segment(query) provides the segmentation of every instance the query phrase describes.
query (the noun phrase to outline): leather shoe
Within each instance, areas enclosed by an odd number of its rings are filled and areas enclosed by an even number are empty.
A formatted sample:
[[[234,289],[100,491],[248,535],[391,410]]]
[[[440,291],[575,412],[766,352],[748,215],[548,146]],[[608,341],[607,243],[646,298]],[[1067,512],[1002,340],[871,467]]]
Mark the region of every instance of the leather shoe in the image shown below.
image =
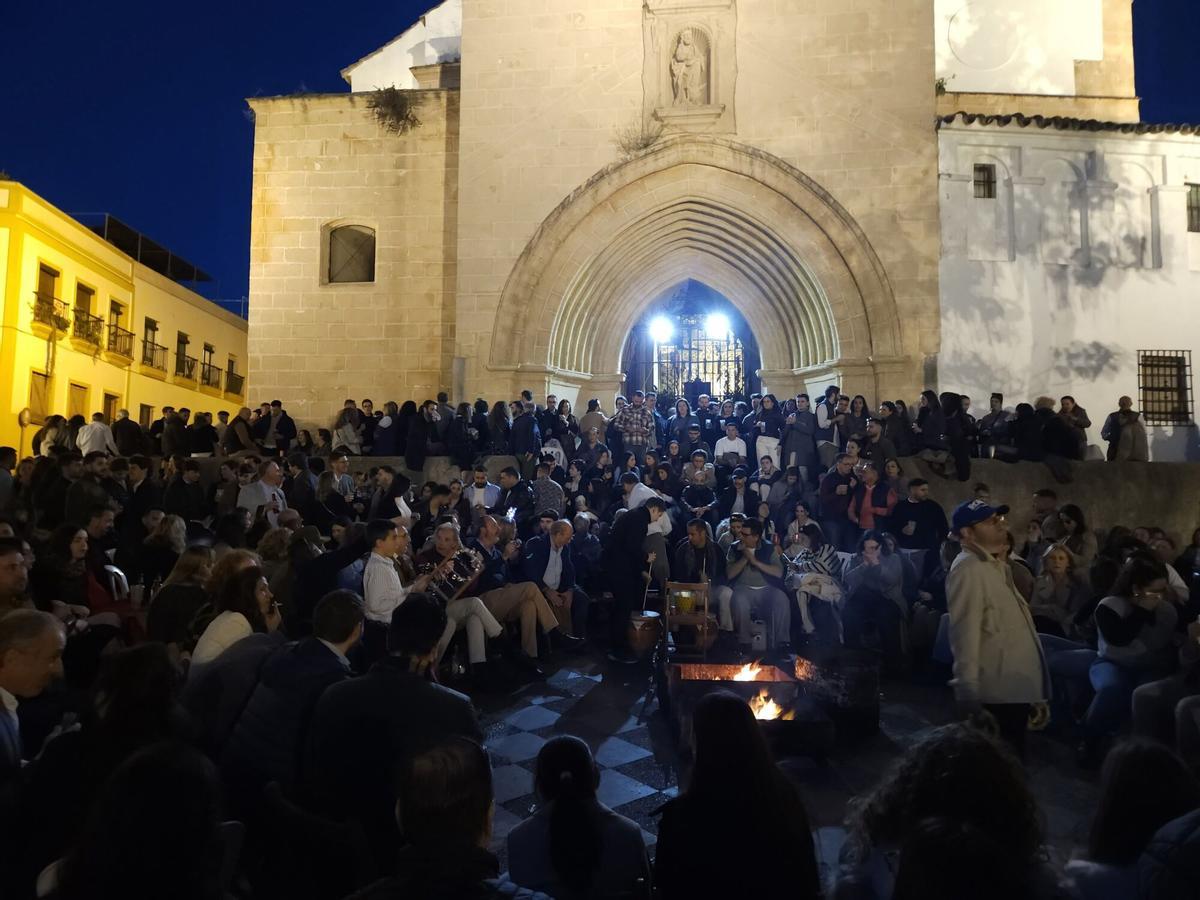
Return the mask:
[[[548,642],[552,650],[557,650],[561,649],[570,652],[581,652],[584,648],[585,639],[564,633],[561,628],[555,628],[547,633]]]

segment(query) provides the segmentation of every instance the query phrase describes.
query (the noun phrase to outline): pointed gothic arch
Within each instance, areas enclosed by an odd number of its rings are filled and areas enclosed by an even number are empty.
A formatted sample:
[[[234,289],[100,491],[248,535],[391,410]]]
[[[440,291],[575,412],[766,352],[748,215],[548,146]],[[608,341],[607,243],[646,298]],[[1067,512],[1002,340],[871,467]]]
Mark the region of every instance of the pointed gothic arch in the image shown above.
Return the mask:
[[[514,266],[501,295],[487,364],[488,378],[508,370],[515,385],[542,376],[548,384],[585,387],[598,394],[620,389],[620,355],[626,337],[650,299],[685,278],[696,278],[722,293],[741,311],[761,344],[763,388],[790,392],[840,379],[874,396],[881,375],[907,386],[919,382],[918,363],[902,358],[896,301],[882,265],[854,218],[811,178],[774,156],[719,137],[687,135],[669,139],[642,156],[604,169],[565,199],[543,222]]]

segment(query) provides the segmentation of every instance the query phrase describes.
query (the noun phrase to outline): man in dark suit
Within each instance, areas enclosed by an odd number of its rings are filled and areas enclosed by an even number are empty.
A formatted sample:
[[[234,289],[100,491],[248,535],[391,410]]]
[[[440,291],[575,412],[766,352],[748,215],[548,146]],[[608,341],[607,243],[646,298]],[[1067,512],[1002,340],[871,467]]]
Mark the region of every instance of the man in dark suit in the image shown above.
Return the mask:
[[[55,677],[62,677],[61,658],[66,639],[61,624],[50,614],[30,609],[17,609],[6,614],[0,621],[0,782],[21,768],[22,748],[17,707],[20,698],[32,698],[41,694]],[[6,560],[20,558],[20,552],[9,549],[5,554]]]
[[[264,412],[251,427],[251,433],[269,455],[286,456],[292,442],[296,438],[297,430],[293,420],[283,409],[281,401],[274,399]]]
[[[514,518],[518,535],[523,539],[527,539],[532,534],[536,520],[535,499],[532,487],[528,481],[522,479],[516,469],[510,466],[503,469],[499,476],[499,480],[501,491],[499,499],[494,507],[488,511],[502,519],[508,516],[509,510],[514,510]]]
[[[637,508],[624,512],[613,524],[605,549],[603,560],[614,597],[611,640],[613,648],[609,656],[614,662],[631,663],[636,661],[629,650],[627,632],[630,612],[641,607],[648,575],[648,566],[655,561],[655,553],[646,554],[643,548],[650,525],[658,520],[665,512],[665,504],[659,497],[652,497]]]
[[[233,794],[257,797],[264,785],[273,780],[288,788],[296,782],[309,727],[318,698],[330,686],[351,677],[350,664],[346,655],[361,639],[365,609],[362,599],[352,591],[338,590],[325,595],[316,607],[313,625],[314,635],[292,644],[270,658],[263,668],[261,676],[234,729],[222,760],[226,776],[238,789]]]
[[[517,458],[524,479],[530,479],[533,475],[540,454],[542,443],[542,435],[535,417],[535,405],[530,401],[523,401],[522,412],[513,420],[511,440],[514,454]]]
[[[431,681],[429,675],[446,622],[445,610],[432,597],[413,592],[393,612],[388,632],[388,656],[376,663],[366,675],[330,686],[319,699],[313,719],[305,781],[317,806],[331,815],[360,822],[382,872],[393,871],[398,837],[394,814],[397,774],[403,761],[453,735],[482,742],[483,734],[468,697]]]
[[[524,548],[520,572],[524,580],[537,585],[562,627],[579,639],[586,635],[590,598],[576,585],[576,572],[571,553],[571,541],[574,533],[572,524],[563,518],[552,523],[547,534],[532,538]]]

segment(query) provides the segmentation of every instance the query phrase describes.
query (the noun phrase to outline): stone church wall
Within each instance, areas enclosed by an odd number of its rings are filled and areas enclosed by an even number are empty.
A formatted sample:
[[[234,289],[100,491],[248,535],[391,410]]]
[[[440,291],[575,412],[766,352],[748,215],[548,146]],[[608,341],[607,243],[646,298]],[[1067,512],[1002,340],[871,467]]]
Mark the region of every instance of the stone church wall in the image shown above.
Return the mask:
[[[456,241],[458,92],[429,90],[408,92],[421,125],[402,135],[388,133],[377,123],[363,93],[251,99],[256,121],[251,237],[249,359],[254,395],[249,402],[281,398],[302,427],[328,427],[346,399],[423,399],[448,386],[453,352]],[[376,230],[375,279],[373,283],[327,284],[324,241],[330,225],[361,224]]]
[[[710,64],[723,65],[710,86],[712,102],[724,102],[729,85],[736,84],[724,110],[708,120],[670,117],[667,131],[708,131],[776,155],[811,177],[855,218],[881,260],[901,317],[902,374],[894,388],[897,393],[919,387],[922,359],[938,349],[937,267],[938,239],[936,135],[931,127],[935,106],[932,4],[925,0],[868,0],[852,7],[833,0],[688,4],[667,0],[601,0],[549,6],[542,0],[471,3],[464,7],[457,355],[465,360],[464,394],[472,396],[491,381],[537,388],[553,380],[550,372],[493,372],[486,367],[493,331],[512,327],[495,317],[505,280],[544,218],[569,194],[605,166],[620,159],[616,135],[647,120],[658,103],[648,95],[656,80],[644,67],[669,64],[667,56],[647,58],[643,17],[695,18]],[[665,204],[671,191],[658,188]]]

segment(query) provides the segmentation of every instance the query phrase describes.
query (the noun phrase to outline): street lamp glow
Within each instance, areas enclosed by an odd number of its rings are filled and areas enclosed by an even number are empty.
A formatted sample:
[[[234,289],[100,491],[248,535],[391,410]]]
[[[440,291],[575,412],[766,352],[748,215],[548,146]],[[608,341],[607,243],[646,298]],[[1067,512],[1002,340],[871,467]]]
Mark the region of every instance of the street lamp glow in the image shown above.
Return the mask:
[[[672,322],[667,318],[663,316],[656,316],[649,324],[649,333],[652,339],[657,343],[666,343],[670,341],[673,335],[674,329]]]
[[[705,322],[705,329],[707,336],[711,339],[722,339],[727,337],[731,330],[731,324],[729,318],[723,313],[716,312],[708,315]]]

